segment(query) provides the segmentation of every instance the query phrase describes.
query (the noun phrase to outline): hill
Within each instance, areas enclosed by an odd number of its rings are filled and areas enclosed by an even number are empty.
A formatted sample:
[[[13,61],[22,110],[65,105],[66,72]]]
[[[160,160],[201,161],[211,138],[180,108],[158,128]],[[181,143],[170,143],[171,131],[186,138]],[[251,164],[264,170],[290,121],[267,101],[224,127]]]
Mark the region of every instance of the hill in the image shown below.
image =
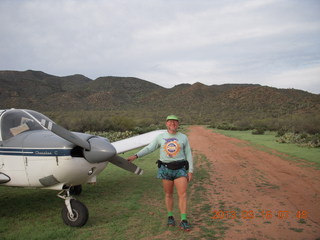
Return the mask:
[[[220,121],[238,121],[249,117],[257,119],[276,118],[293,114],[320,113],[320,95],[294,89],[280,89],[252,84],[229,84],[208,86],[201,83],[189,84],[181,84],[169,89],[141,79],[129,77],[102,77],[92,80],[82,75],[76,75],[61,77],[50,75],[43,72],[29,70],[24,72],[14,71],[0,71],[0,109],[13,108],[26,108],[46,112],[85,111],[107,111],[111,114],[115,112],[126,112],[127,117],[133,116],[143,118],[156,118],[172,113],[182,116],[187,123],[208,123],[213,120]]]

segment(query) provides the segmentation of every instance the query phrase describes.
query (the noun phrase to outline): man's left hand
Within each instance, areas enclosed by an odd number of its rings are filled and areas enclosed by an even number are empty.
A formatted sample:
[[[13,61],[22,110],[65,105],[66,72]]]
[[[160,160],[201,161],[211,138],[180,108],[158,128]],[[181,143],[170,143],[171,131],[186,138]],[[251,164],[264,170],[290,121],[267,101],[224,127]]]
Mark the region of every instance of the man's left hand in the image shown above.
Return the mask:
[[[190,182],[192,180],[193,174],[194,173],[189,172],[188,175],[188,182]]]

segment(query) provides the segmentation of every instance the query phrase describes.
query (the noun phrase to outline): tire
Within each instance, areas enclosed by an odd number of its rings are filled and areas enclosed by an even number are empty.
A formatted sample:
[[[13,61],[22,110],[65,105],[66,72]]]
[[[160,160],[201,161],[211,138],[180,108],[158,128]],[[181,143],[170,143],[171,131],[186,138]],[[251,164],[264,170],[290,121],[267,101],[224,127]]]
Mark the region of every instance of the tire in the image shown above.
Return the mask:
[[[65,224],[74,227],[81,227],[85,225],[87,221],[89,216],[87,207],[82,203],[81,202],[74,199],[71,199],[70,202],[73,214],[74,214],[74,217],[72,219],[71,217],[66,206],[63,207],[61,214],[62,214],[62,218]]]

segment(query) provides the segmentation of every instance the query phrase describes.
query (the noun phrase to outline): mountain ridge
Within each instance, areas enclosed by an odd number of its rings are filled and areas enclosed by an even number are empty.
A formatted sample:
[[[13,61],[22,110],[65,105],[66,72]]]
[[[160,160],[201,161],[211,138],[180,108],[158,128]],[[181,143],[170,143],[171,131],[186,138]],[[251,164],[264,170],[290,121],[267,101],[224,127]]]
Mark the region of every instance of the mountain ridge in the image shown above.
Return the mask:
[[[199,82],[192,84],[180,84],[170,88],[165,88],[161,86],[139,78],[110,76],[100,77],[94,80],[79,74],[60,77],[37,71],[28,70],[26,71],[0,71],[0,108],[26,108],[41,111],[86,111],[90,110],[103,111],[128,111],[143,115],[169,112],[184,116],[191,122],[200,118],[206,121],[214,119],[235,119],[250,116],[258,118],[278,117],[288,114],[296,114],[320,112],[320,94],[315,94],[295,89],[281,89],[255,84],[236,84],[206,85]]]

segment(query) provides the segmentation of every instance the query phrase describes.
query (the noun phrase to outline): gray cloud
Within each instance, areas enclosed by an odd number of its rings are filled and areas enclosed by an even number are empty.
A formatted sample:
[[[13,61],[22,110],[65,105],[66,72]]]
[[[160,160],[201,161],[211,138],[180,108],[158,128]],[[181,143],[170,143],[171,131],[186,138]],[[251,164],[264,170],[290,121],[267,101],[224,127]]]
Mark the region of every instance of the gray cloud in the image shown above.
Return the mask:
[[[99,0],[94,1],[86,0],[79,1],[73,0],[1,0],[0,5],[0,56],[0,70],[19,70],[34,69],[61,76],[79,73],[94,79],[100,76],[114,75],[139,77],[166,87],[170,87],[183,83],[193,83],[199,81],[207,85],[229,83],[255,83],[283,88],[295,88],[320,94],[320,16],[320,2],[315,0],[300,1],[296,0],[254,0],[238,1],[234,0],[218,1],[200,0],[202,1],[180,0],[167,1],[161,0],[113,0],[109,1]]]

